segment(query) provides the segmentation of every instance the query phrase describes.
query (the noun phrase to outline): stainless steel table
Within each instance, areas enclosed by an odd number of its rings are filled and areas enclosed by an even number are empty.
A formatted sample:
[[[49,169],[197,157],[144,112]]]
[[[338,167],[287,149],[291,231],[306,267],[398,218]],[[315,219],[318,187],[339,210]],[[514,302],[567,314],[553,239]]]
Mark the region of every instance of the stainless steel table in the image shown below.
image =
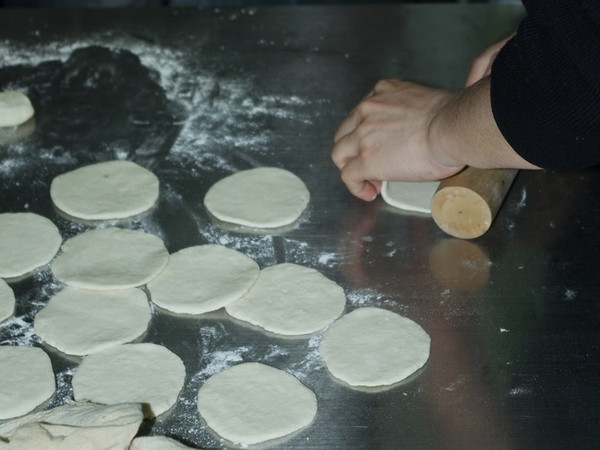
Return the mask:
[[[365,306],[383,307],[416,320],[432,337],[431,359],[419,376],[393,389],[371,392],[350,389],[331,379],[317,352],[320,335],[305,339],[281,339],[232,321],[223,311],[198,317],[179,317],[156,308],[145,341],[163,344],[183,358],[187,369],[186,386],[174,410],[144,428],[145,433],[170,435],[196,447],[220,448],[228,445],[210,432],[196,414],[195,392],[210,375],[240,361],[259,361],[289,371],[317,393],[320,408],[313,425],[273,446],[280,448],[402,448],[447,449],[596,448],[600,439],[600,330],[597,217],[600,211],[598,171],[520,173],[491,231],[475,241],[459,241],[442,234],[430,218],[393,211],[379,200],[369,205],[349,196],[329,158],[333,132],[346,114],[379,78],[399,77],[450,88],[460,88],[472,58],[488,45],[512,31],[523,12],[519,6],[465,5],[306,6],[184,10],[0,11],[0,89],[24,89],[36,107],[35,126],[23,131],[27,138],[0,135],[0,211],[33,211],[51,218],[66,239],[95,225],[71,222],[53,210],[47,190],[54,175],[91,162],[122,158],[135,160],[158,175],[162,188],[158,206],[146,216],[112,224],[146,230],[162,237],[171,252],[196,244],[220,243],[248,254],[263,267],[286,261],[315,268],[344,287],[348,298],[346,312]],[[313,196],[308,211],[294,229],[262,234],[213,224],[202,205],[203,194],[215,181],[235,171],[265,164],[291,169],[306,182]],[[71,394],[69,383],[79,361],[44,346],[32,332],[34,314],[61,288],[47,267],[13,286],[18,300],[16,316],[0,325],[1,344],[40,345],[51,355],[58,382],[58,391],[45,408],[64,403]]]

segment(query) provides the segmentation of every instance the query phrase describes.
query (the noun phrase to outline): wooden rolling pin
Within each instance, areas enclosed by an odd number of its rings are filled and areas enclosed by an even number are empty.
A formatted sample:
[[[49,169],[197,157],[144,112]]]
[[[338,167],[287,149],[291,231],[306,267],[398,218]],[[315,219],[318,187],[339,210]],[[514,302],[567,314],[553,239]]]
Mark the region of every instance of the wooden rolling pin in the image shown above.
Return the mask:
[[[446,179],[442,180],[431,202],[431,213],[434,220],[439,227],[448,234],[458,238],[467,239],[477,238],[485,233],[490,227],[517,173],[517,169],[477,169],[469,167],[459,173]]]

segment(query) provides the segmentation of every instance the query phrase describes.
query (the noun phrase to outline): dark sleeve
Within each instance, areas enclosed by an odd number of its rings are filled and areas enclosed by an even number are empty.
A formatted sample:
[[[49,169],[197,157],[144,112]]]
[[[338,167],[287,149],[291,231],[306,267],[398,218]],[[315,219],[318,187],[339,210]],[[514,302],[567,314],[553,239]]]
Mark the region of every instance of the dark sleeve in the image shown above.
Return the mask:
[[[508,42],[495,59],[491,74],[491,101],[494,117],[501,132],[509,144],[526,160],[542,168],[559,169],[574,169],[592,166],[600,163],[600,0],[530,0],[525,2],[528,14],[519,26],[516,36]]]

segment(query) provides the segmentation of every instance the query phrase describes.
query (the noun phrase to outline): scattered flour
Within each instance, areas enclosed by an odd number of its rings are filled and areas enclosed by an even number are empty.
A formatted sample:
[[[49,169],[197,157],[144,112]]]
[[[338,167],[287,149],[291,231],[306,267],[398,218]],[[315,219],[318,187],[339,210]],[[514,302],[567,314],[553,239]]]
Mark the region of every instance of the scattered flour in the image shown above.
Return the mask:
[[[308,341],[305,356],[300,362],[293,364],[286,369],[289,373],[293,375],[301,381],[305,382],[307,379],[311,379],[314,373],[323,369],[324,365],[318,349],[323,336],[323,332],[313,335]]]
[[[0,340],[0,345],[14,345],[31,346],[34,344],[39,342],[39,338],[35,335],[33,327],[33,322],[22,316],[15,316],[8,319],[0,324],[0,332],[3,336]]]
[[[164,48],[130,36],[117,35],[113,33],[106,33],[75,42],[54,42],[24,46],[6,40],[3,44],[4,50],[0,59],[0,67],[18,65],[35,66],[48,61],[66,61],[75,50],[93,46],[101,46],[114,51],[126,50],[138,56],[142,64],[156,73],[168,99],[180,105],[185,112],[186,118],[181,124],[181,130],[170,151],[168,159],[187,167],[190,162],[194,163],[197,169],[217,169],[232,172],[240,168],[232,164],[230,158],[223,157],[223,148],[253,165],[253,155],[260,155],[270,151],[274,137],[263,123],[265,119],[278,119],[310,125],[313,120],[309,101],[296,95],[280,95],[256,92],[251,80],[240,78],[227,78],[209,73],[198,73],[197,68],[192,69],[191,64],[197,64],[196,57],[191,58],[183,51]],[[4,161],[0,168],[4,174],[14,173],[15,166],[21,162]],[[51,149],[42,149],[48,158],[56,158],[58,154]],[[6,87],[27,91],[27,87],[15,83]],[[61,155],[65,163],[71,162],[67,153]],[[16,145],[11,150],[25,151],[22,146]]]
[[[371,289],[361,289],[359,290],[353,290],[346,293],[347,301],[354,307],[377,306],[381,304],[383,300],[384,296],[375,290]]]
[[[527,192],[525,188],[523,187],[521,191],[521,196],[519,201],[516,206],[517,206],[517,209],[520,209],[526,206],[527,194]]]
[[[514,397],[522,397],[531,394],[533,390],[529,387],[525,386],[518,386],[520,387],[515,387],[509,390],[509,396]]]
[[[34,333],[33,322],[35,316],[46,304],[49,298],[51,297],[62,288],[61,284],[55,282],[48,266],[35,271],[31,277],[31,281],[33,288],[20,295],[16,295],[17,299],[17,308],[14,316],[0,323],[0,345],[17,345],[30,346],[41,342],[37,335]]]
[[[75,367],[70,367],[56,374],[56,390],[54,396],[53,396],[49,405],[49,408],[52,408],[63,405],[73,398],[73,392],[71,382],[76,369]]]
[[[154,72],[168,99],[180,106],[183,112],[179,132],[165,158],[166,163],[174,166],[174,173],[185,167],[186,177],[201,180],[206,172],[230,173],[248,166],[260,165],[267,155],[277,150],[277,138],[264,123],[283,120],[288,126],[311,125],[315,119],[314,108],[310,101],[297,95],[278,95],[268,92],[257,92],[251,80],[219,76],[209,73],[198,73],[198,61],[192,61],[183,50],[166,49],[134,37],[111,33],[93,36],[76,42],[54,42],[23,46],[6,40],[0,44],[0,67],[21,65],[34,66],[51,61],[66,62],[75,50],[93,46],[101,46],[114,51],[126,50],[138,56],[142,64]],[[222,323],[211,326],[202,326],[198,338],[200,346],[196,369],[188,367],[188,381],[174,410],[167,417],[159,418],[151,430],[151,434],[174,435],[188,442],[212,448],[224,445],[218,438],[198,442],[199,432],[206,428],[197,415],[196,396],[199,386],[211,376],[243,361],[256,361],[280,367],[303,381],[307,381],[318,372],[326,373],[318,349],[322,334],[315,335],[299,343],[279,342],[259,345],[253,342],[241,345],[234,343]],[[263,267],[287,261],[321,269],[334,269],[339,261],[339,253],[313,248],[306,242],[283,235],[262,235],[231,232],[217,226],[187,204],[175,185],[163,185],[161,194],[165,201],[183,208],[196,225],[200,243],[217,243],[239,251],[254,259]],[[41,343],[33,331],[33,317],[62,286],[54,280],[48,268],[35,272],[32,282],[34,286],[18,299],[19,305],[28,305],[18,311],[18,315],[0,324],[0,345],[32,345]],[[31,150],[25,140],[7,147],[0,165],[0,177],[12,186],[19,188],[19,172],[30,168]],[[118,226],[146,231],[166,239],[164,227],[152,213],[138,218],[103,222],[93,227]],[[58,406],[72,399],[71,380],[76,368],[73,361],[56,374],[57,390],[49,406]],[[36,160],[66,166],[76,164],[78,159],[67,148],[36,148]],[[386,302],[376,291],[366,290],[349,292],[348,301],[354,308]],[[64,240],[89,229],[91,225],[65,221],[60,226]],[[130,150],[117,146],[109,150],[116,159],[128,159],[131,155]],[[7,88],[27,91],[27,86],[16,81]],[[86,85],[92,89],[97,80],[90,78]]]

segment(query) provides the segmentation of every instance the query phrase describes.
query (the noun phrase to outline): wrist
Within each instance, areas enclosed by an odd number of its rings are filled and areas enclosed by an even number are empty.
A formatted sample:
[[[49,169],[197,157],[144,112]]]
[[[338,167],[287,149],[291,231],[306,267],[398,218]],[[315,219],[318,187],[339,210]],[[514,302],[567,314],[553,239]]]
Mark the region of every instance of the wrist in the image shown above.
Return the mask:
[[[459,137],[457,119],[457,110],[459,106],[461,92],[451,92],[441,100],[434,113],[430,121],[428,131],[428,147],[430,151],[430,160],[432,165],[439,167],[440,171],[452,171],[456,172],[466,165],[460,150]]]
[[[437,112],[431,121],[430,130],[432,155],[433,159],[443,166],[469,166],[486,169],[497,168],[512,168],[535,169],[536,167],[526,161],[518,155],[504,138],[497,126],[491,108],[489,75],[465,89],[451,94]]]

